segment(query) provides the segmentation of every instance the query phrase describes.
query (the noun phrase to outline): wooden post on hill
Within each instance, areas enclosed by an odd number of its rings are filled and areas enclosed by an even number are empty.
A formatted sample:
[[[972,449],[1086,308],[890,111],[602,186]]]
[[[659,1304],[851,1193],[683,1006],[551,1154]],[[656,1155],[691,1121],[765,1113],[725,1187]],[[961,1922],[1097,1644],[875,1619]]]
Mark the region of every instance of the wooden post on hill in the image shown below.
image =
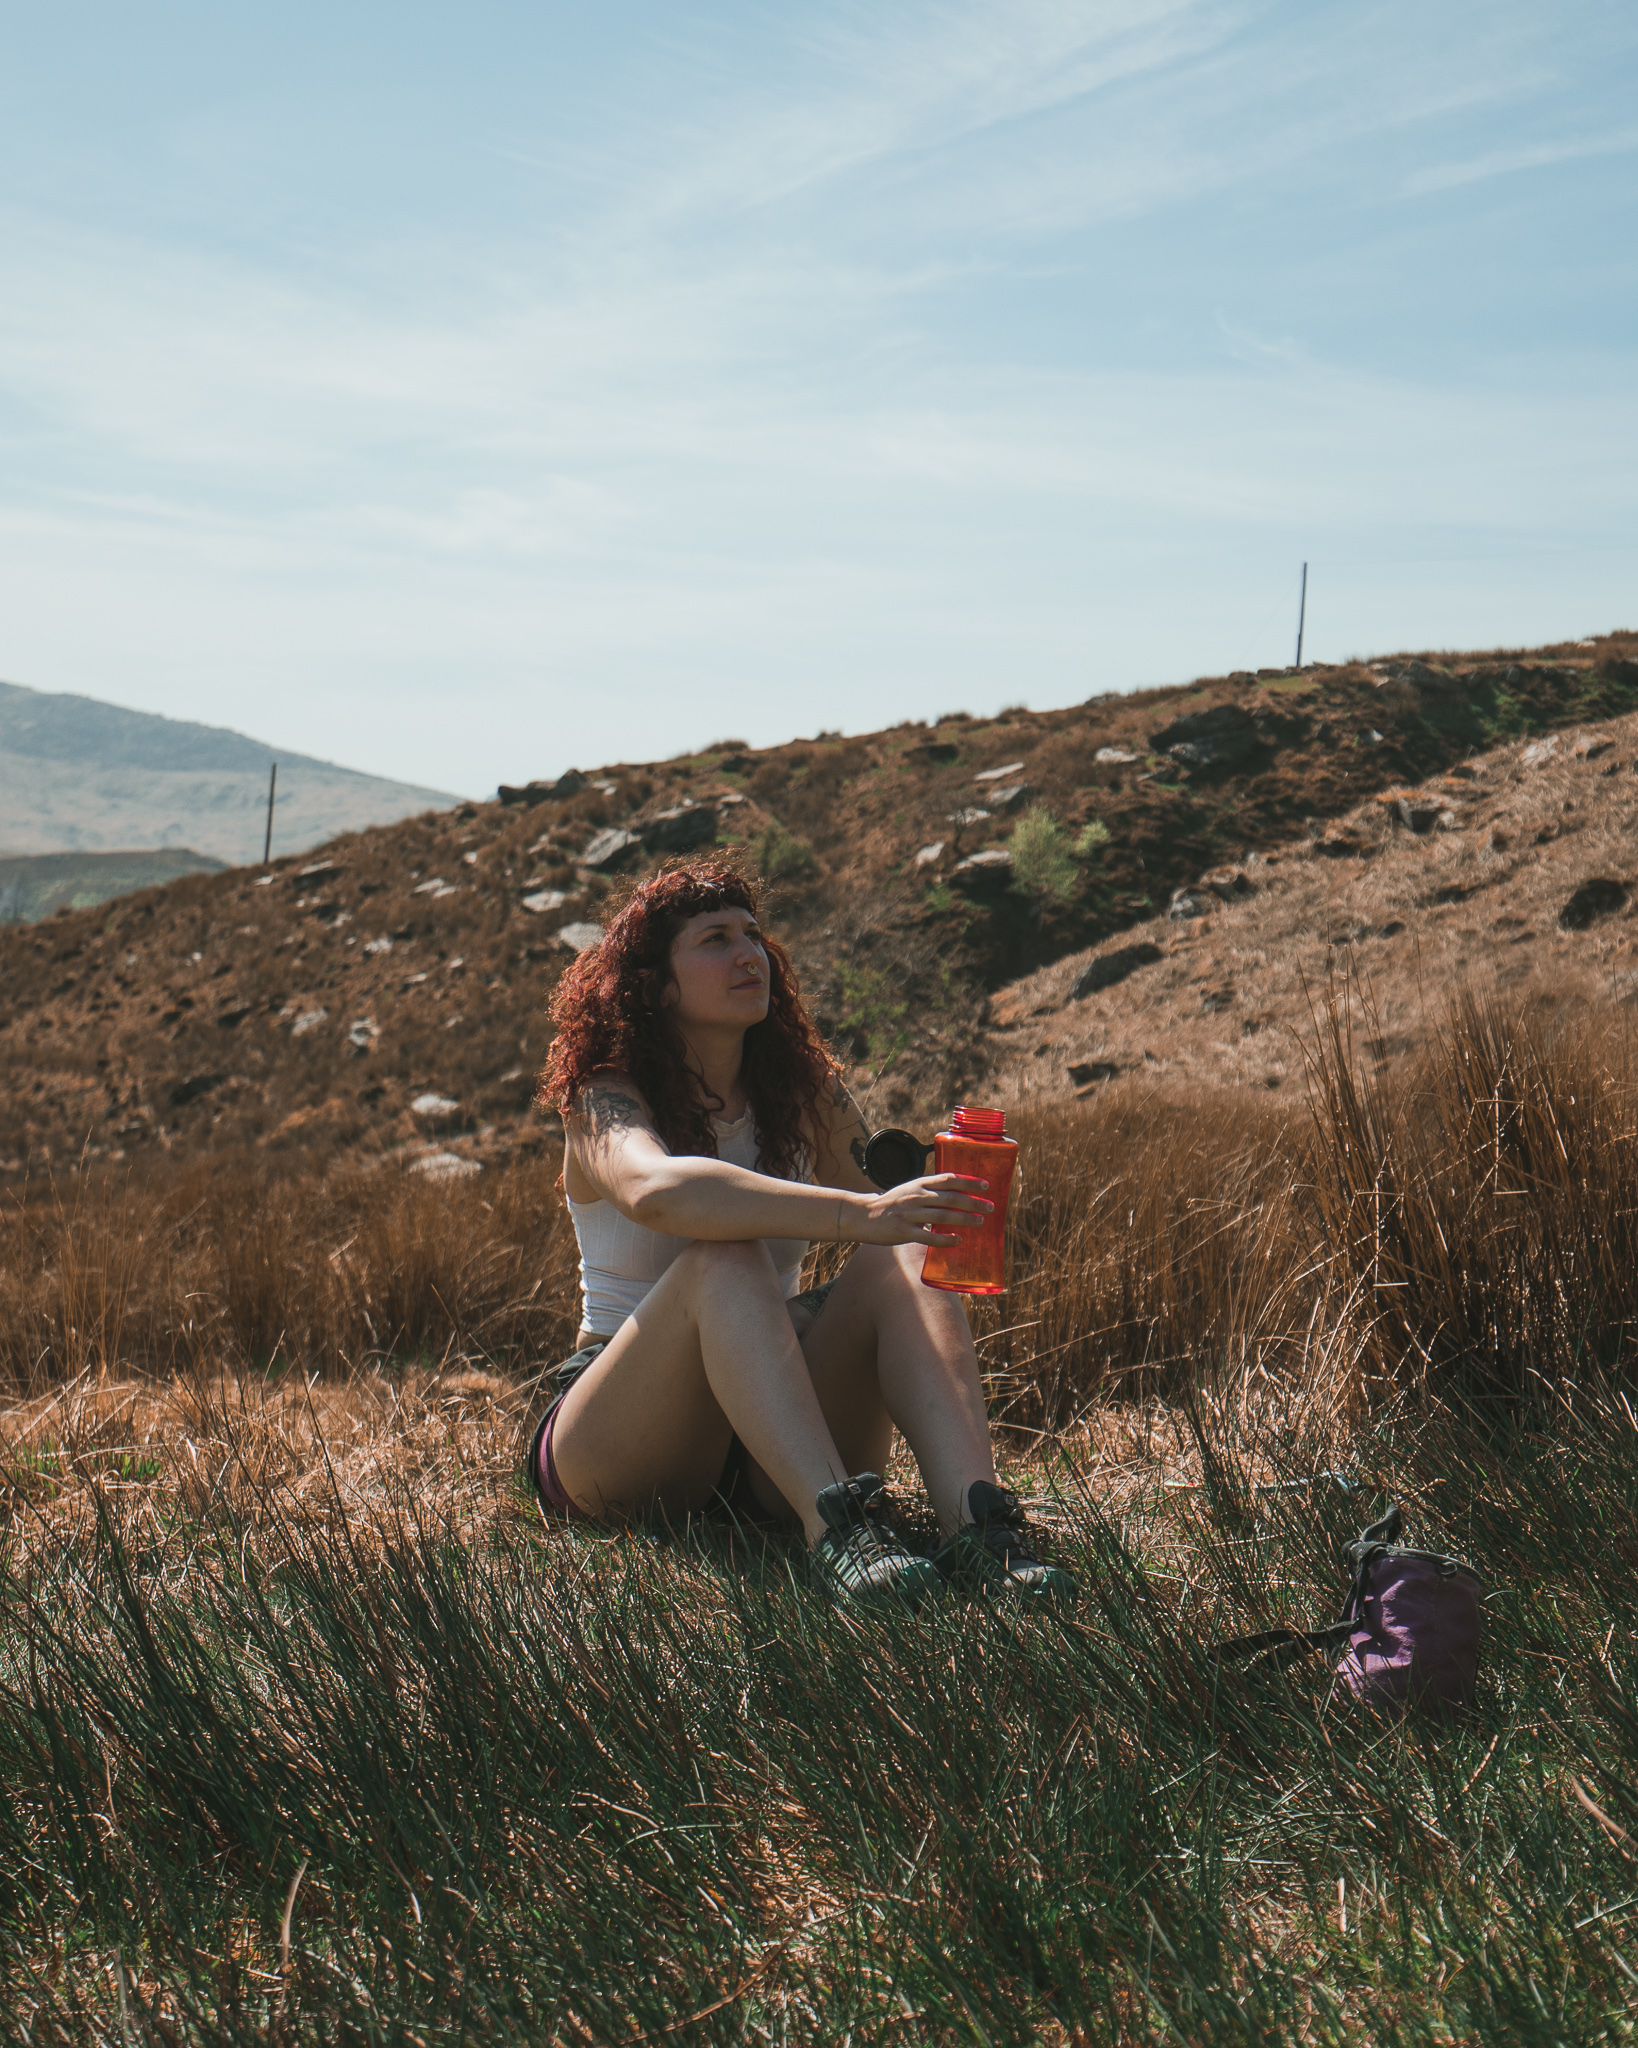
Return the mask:
[[[1295,666],[1299,671],[1302,665],[1302,656],[1305,620],[1307,571],[1308,565],[1306,560],[1302,566],[1301,589],[1299,607],[1299,622],[1297,638]]]
[[[263,866],[269,865],[273,822],[277,767],[275,761],[270,768],[270,776]]]

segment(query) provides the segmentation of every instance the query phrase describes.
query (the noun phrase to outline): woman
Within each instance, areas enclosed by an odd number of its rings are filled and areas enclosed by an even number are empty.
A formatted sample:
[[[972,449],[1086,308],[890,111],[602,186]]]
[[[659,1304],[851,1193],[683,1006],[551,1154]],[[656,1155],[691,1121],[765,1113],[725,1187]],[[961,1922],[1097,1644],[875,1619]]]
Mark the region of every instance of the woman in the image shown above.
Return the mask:
[[[997,1485],[975,1352],[960,1299],[919,1283],[926,1247],[954,1243],[990,1209],[978,1181],[937,1174],[882,1192],[863,1173],[865,1125],[802,1006],[788,956],[758,925],[756,890],[733,866],[714,858],[681,864],[637,884],[599,942],[568,969],[551,1006],[556,1032],[540,1099],[562,1111],[566,1140],[564,1182],[583,1267],[582,1368],[536,1428],[525,1470],[547,1505],[583,1518],[656,1507],[680,1516],[723,1495],[743,1508],[802,1522],[816,1573],[837,1598],[895,1595],[914,1604],[947,1580],[1023,1594],[1069,1590],[1070,1580],[1030,1555],[1015,1497]],[[933,1561],[908,1554],[884,1517],[882,1470],[896,1425],[912,1448],[946,1539]],[[799,1269],[810,1240],[858,1246],[838,1280],[800,1296]]]

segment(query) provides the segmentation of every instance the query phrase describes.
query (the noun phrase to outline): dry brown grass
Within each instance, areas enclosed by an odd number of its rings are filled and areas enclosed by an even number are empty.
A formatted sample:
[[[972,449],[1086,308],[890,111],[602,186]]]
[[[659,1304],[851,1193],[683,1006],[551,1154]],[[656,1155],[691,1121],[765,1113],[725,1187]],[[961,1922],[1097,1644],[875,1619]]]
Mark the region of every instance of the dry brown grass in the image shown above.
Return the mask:
[[[1450,990],[1467,985],[1512,1007],[1562,1014],[1574,1007],[1629,1003],[1638,987],[1638,873],[1631,860],[1638,819],[1638,717],[1628,716],[1552,742],[1500,746],[1404,795],[1444,821],[1424,835],[1407,830],[1389,804],[1371,798],[1334,822],[1321,838],[1266,842],[1259,860],[1241,869],[1252,893],[1225,903],[1198,891],[1211,914],[1183,920],[1160,915],[1119,935],[1113,949],[1147,940],[1164,956],[1115,986],[1072,1002],[1069,992],[1093,953],[1076,952],[995,994],[995,1091],[1010,1103],[1060,1099],[1072,1089],[1071,1067],[1117,1068],[1113,1087],[1177,1084],[1277,1090],[1301,1085],[1304,1067],[1295,1038],[1310,1031],[1310,991],[1337,969],[1368,980],[1376,1021],[1368,1050],[1407,1086],[1444,1019]],[[1622,880],[1632,890],[1628,907],[1579,930],[1561,930],[1557,917],[1574,891],[1591,876]]]
[[[87,1175],[67,1196],[50,1184],[9,1203],[0,1217],[0,1370],[17,1389],[36,1391],[89,1375],[99,1380],[179,1370],[342,1375],[384,1360],[506,1360],[554,1356],[571,1347],[576,1321],[572,1235],[556,1184],[557,1162],[515,1164],[480,1181],[435,1182],[391,1167],[272,1177],[254,1156],[185,1167],[168,1181]]]
[[[1312,1020],[1309,1099],[1117,1089],[1085,1103],[1024,1111],[1007,1296],[973,1306],[974,1326],[995,1409],[1019,1458],[1045,1440],[1083,1464],[1105,1458],[1117,1414],[1121,1461],[1178,1457],[1176,1436],[1157,1452],[1149,1423],[1157,1403],[1206,1399],[1245,1420],[1294,1415],[1317,1454],[1385,1405],[1432,1390],[1520,1403],[1623,1361],[1638,1318],[1638,1087],[1625,1020],[1607,1011],[1548,1028],[1470,999],[1459,1005],[1409,1087],[1390,1087],[1362,1051],[1377,1027],[1347,985],[1335,986]],[[75,1474],[177,1491],[185,1507],[199,1486],[303,1494],[358,1509],[402,1478],[465,1522],[510,1492],[515,1449],[542,1368],[572,1349],[578,1306],[573,1244],[551,1160],[439,1185],[389,1168],[265,1181],[251,1161],[182,1170],[165,1190],[86,1178],[67,1204],[49,1189],[9,1206],[0,1222],[0,1362],[8,1387],[12,1506],[65,1500]],[[829,1246],[813,1255],[815,1275],[839,1263]]]
[[[1621,1022],[1605,1013],[1549,1037],[1500,1011],[1458,1006],[1411,1089],[1389,1091],[1354,1053],[1373,1025],[1338,994],[1311,1037],[1312,1103],[1132,1092],[1025,1116],[1010,1294],[974,1318],[1005,1430],[1002,1463],[1087,1589],[1083,1611],[1026,1626],[961,1610],[861,1633],[800,1598],[798,1559],[717,1525],[663,1545],[654,1530],[541,1529],[514,1472],[541,1365],[567,1348],[577,1303],[551,1166],[437,1186],[386,1171],[261,1182],[245,1169],[182,1176],[163,1195],[94,1182],[68,1207],[41,1192],[6,1217],[2,1316],[14,1335],[0,1436],[0,1564],[9,1572],[2,1873],[1,2015],[39,2039],[113,2039],[127,2005],[153,2037],[286,2043],[365,2034],[388,2014],[449,2040],[481,2009],[494,2039],[893,2039],[908,2015],[930,2040],[1314,2039],[1364,2044],[1425,2009],[1406,2041],[1628,2038],[1596,2027],[1616,2011],[1633,1827],[1632,1418],[1620,1388],[1634,1298],[1638,1091]],[[1357,1730],[1323,1703],[1324,1674],[1272,1692],[1210,1670],[1199,1645],[1227,1632],[1323,1617],[1338,1596],[1333,1548],[1382,1491],[1407,1501],[1423,1539],[1470,1548],[1496,1583],[1481,1719],[1437,1741]],[[1573,2018],[1529,2033],[1538,1982]],[[1620,1840],[1554,1784],[1589,1782]],[[1600,1571],[1581,1572],[1586,1530],[1599,1531]]]

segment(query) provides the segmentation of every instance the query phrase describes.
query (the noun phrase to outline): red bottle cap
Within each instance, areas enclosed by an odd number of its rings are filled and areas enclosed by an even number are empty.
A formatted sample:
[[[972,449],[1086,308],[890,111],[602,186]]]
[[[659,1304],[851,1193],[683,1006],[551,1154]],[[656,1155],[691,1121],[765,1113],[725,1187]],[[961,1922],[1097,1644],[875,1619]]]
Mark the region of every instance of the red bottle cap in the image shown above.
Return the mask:
[[[958,1106],[953,1113],[950,1127],[952,1136],[993,1141],[1005,1137],[1005,1118],[1003,1110]]]

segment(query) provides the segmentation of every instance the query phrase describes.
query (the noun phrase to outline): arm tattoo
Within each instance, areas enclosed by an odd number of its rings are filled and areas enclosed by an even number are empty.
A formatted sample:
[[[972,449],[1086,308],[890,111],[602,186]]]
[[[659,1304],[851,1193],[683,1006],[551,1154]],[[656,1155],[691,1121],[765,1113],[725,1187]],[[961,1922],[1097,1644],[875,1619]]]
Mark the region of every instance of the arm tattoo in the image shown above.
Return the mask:
[[[861,1173],[868,1179],[865,1164],[865,1151],[868,1134],[868,1127],[845,1082],[839,1077],[835,1080],[833,1100],[837,1113],[836,1124],[838,1139],[851,1128],[847,1141],[848,1151]]]
[[[591,1086],[582,1090],[575,1102],[574,1113],[594,1140],[619,1129],[647,1127],[648,1119],[638,1101],[630,1095],[609,1086]]]

